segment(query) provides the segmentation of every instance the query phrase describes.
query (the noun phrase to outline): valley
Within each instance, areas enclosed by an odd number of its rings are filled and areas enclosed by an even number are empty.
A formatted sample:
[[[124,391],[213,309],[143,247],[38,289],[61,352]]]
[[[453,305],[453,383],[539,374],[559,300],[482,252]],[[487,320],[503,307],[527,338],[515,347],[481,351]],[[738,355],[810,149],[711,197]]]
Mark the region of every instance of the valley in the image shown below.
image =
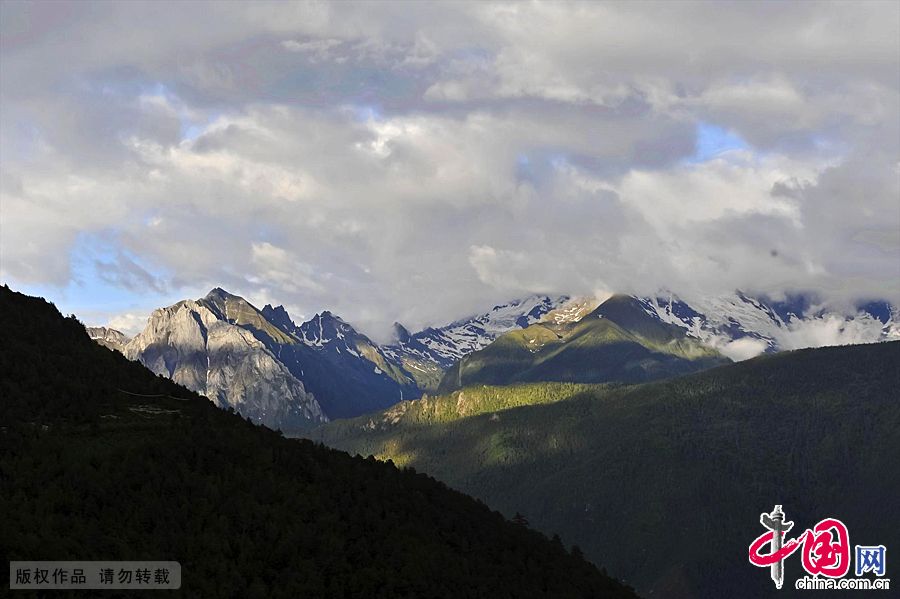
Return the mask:
[[[634,586],[644,596],[761,597],[772,593],[771,582],[746,563],[745,546],[756,534],[759,512],[777,500],[800,522],[813,522],[829,514],[840,515],[859,539],[881,538],[887,544],[900,542],[898,514],[875,507],[890,504],[900,491],[900,479],[891,461],[900,451],[900,342],[807,350],[762,357],[666,381],[635,385],[591,385],[535,383],[504,387],[478,386],[399,405],[382,413],[329,424],[313,431],[312,438],[353,454],[367,455],[422,470],[512,516],[520,512],[540,531],[559,534],[582,548],[585,554]]]

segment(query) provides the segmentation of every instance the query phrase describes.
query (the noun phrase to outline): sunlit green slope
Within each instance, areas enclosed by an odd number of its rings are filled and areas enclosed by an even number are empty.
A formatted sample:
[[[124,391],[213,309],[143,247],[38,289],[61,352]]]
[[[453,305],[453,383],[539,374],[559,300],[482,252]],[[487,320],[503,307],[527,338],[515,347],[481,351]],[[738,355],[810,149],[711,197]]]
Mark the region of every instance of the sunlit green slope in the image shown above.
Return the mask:
[[[619,295],[612,297],[579,321],[559,324],[544,322],[505,334],[486,347],[465,357],[448,370],[438,390],[444,392],[472,385],[487,384],[499,385],[519,382],[562,381],[585,383],[616,382],[634,383],[660,379],[701,370],[729,362],[714,350],[685,335],[682,328],[660,322],[646,313],[634,298]]]
[[[511,514],[521,512],[543,532],[557,532],[581,546],[587,556],[633,584],[644,596],[729,597],[766,597],[775,591],[767,573],[747,563],[747,545],[760,533],[759,514],[779,502],[799,527],[811,526],[828,515],[844,519],[855,542],[900,547],[900,468],[900,342],[818,349],[767,356],[666,381],[630,386],[593,386],[538,384],[498,388],[471,387],[444,396],[397,406],[389,412],[326,425],[313,433],[318,439],[352,453],[371,454],[420,469]],[[799,560],[788,565],[791,582],[800,572]],[[778,596],[792,596],[787,588]]]

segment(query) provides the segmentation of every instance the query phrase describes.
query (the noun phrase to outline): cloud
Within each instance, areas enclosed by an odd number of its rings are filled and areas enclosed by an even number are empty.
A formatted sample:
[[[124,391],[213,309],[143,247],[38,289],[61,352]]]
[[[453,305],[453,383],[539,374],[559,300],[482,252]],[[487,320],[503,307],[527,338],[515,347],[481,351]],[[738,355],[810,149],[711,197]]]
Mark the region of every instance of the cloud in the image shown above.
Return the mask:
[[[469,262],[475,270],[481,282],[498,289],[519,289],[523,283],[522,277],[530,277],[530,266],[527,256],[522,252],[506,250],[499,250],[487,245],[475,245],[470,247],[469,254]]]
[[[873,343],[879,341],[882,335],[882,323],[868,314],[860,314],[852,320],[846,320],[834,314],[792,323],[779,334],[778,342],[783,349],[800,349],[810,347],[830,346],[869,343]]]
[[[413,328],[442,322],[514,296],[538,291],[590,295],[597,289],[650,293],[664,287],[686,296],[742,289],[770,292],[807,288],[842,306],[857,297],[900,300],[900,7],[890,3],[634,3],[222,4],[180,3],[178,12],[139,2],[116,5],[79,3],[52,10],[41,4],[2,3],[0,68],[0,276],[11,284],[71,287],[72,282],[98,280],[123,291],[121,312],[218,285],[257,301],[286,303],[305,315],[329,308],[377,336],[398,319]],[[100,236],[111,246],[93,261],[79,258],[81,242]],[[754,349],[744,344],[731,349],[741,355]]]
[[[277,247],[267,242],[251,243],[251,262],[253,266],[252,275],[248,276],[249,282],[286,291],[293,295],[305,291],[316,293],[321,293],[325,291],[324,286],[314,279],[313,271],[310,265],[298,260],[283,248]],[[323,278],[327,278],[328,274],[324,273]]]
[[[341,47],[343,43],[341,39],[329,38],[303,41],[291,40],[285,40],[281,42],[282,47],[291,52],[301,53],[306,55],[310,61],[314,63],[331,60],[339,64],[345,62],[348,58],[346,54],[339,53],[335,49]]]
[[[767,341],[747,337],[733,340],[713,338],[710,341],[713,346],[717,348],[720,353],[734,361],[742,361],[752,358],[765,352],[768,347]]]
[[[141,332],[147,325],[149,314],[137,314],[129,312],[115,315],[109,318],[105,324],[109,327],[120,331],[129,336],[134,336]]]
[[[150,272],[131,257],[119,252],[112,260],[99,259],[94,261],[94,266],[100,279],[109,284],[132,291],[141,293],[162,294],[166,292],[165,282]]]

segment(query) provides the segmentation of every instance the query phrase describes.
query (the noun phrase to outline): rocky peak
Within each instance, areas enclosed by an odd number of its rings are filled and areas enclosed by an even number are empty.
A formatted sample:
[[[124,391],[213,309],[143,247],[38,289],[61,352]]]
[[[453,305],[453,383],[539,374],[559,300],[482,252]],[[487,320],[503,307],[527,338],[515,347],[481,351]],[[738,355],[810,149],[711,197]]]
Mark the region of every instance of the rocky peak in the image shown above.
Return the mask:
[[[203,298],[196,303],[203,305],[211,311],[220,319],[252,331],[254,335],[270,347],[293,344],[296,340],[290,331],[285,330],[268,319],[265,314],[244,298],[230,293],[217,286]]]
[[[266,319],[273,324],[289,334],[293,334],[297,332],[298,328],[284,307],[281,305],[274,307],[270,304],[266,304],[261,312]]]
[[[318,402],[266,344],[269,333],[251,324],[241,325],[223,317],[224,299],[229,303],[228,310],[232,309],[232,298],[244,302],[241,298],[217,290],[200,301],[186,300],[153,312],[145,329],[125,346],[125,356],[141,362],[150,369],[208,397],[220,407],[234,407],[238,412],[272,428],[296,430],[327,420]],[[243,309],[230,315],[238,320],[256,323],[284,336],[255,310],[250,314]]]
[[[333,341],[353,339],[359,336],[353,327],[337,316],[326,310],[316,315],[310,320],[299,325],[298,329],[299,335],[303,341],[309,345],[321,346]]]
[[[398,344],[405,344],[409,343],[412,335],[402,324],[398,322],[393,322],[394,335]]]
[[[239,296],[234,295],[220,287],[215,287],[204,297],[209,300],[216,299],[220,299],[239,298]]]
[[[229,306],[229,302],[246,302],[240,297],[232,294],[219,287],[213,289],[203,298],[199,302],[218,314],[223,319],[229,319],[228,312]]]

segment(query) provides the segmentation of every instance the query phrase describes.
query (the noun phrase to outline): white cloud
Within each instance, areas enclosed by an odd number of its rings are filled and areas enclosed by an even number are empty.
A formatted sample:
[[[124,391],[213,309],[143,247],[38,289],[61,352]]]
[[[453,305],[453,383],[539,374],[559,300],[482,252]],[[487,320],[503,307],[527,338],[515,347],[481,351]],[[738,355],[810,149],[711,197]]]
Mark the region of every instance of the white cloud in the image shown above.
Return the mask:
[[[523,283],[523,277],[529,277],[530,266],[527,256],[522,252],[506,250],[498,250],[488,245],[472,245],[469,250],[469,262],[475,270],[480,281],[494,288],[515,290],[520,289]]]
[[[836,301],[859,297],[900,300],[900,7],[890,3],[799,3],[715,5],[687,3],[257,4],[207,6],[187,3],[177,17],[147,4],[129,3],[102,10],[75,4],[64,21],[48,19],[45,6],[4,3],[0,81],[0,275],[11,283],[65,286],[85,274],[73,256],[85,238],[103,237],[134,264],[105,258],[104,282],[157,296],[219,285],[245,295],[288,304],[307,314],[327,307],[376,332],[398,319],[413,327],[446,320],[511,296],[540,290],[590,295],[596,289],[649,293],[663,287],[682,292],[815,290]],[[712,123],[744,139],[749,147],[697,163],[693,143],[700,123]],[[831,339],[836,333],[824,325],[797,338]],[[48,36],[29,35],[29,23],[48,23]],[[755,349],[744,342],[730,349],[742,356]]]
[[[326,290],[315,278],[311,266],[299,260],[284,249],[267,242],[253,242],[251,246],[251,252],[252,274],[247,277],[249,282],[286,291],[292,295],[306,291],[319,293]]]
[[[133,336],[139,333],[146,327],[149,316],[149,314],[139,314],[127,312],[110,317],[107,323],[102,323],[111,328],[121,331],[129,336]]]
[[[734,340],[721,339],[721,343],[716,343],[716,338],[711,339],[711,344],[723,355],[734,361],[742,361],[752,358],[765,352],[768,346],[767,341],[747,337]]]
[[[883,323],[867,314],[859,314],[851,321],[834,314],[823,317],[794,322],[789,325],[788,329],[781,331],[777,340],[780,346],[785,349],[800,349],[810,347],[830,346],[869,343],[873,343],[879,341],[882,335]]]
[[[302,41],[292,40],[286,40],[281,42],[282,47],[289,51],[306,54],[309,59],[314,62],[319,62],[331,59],[339,63],[343,63],[347,60],[347,56],[334,51],[343,44],[341,39],[332,38]]]

